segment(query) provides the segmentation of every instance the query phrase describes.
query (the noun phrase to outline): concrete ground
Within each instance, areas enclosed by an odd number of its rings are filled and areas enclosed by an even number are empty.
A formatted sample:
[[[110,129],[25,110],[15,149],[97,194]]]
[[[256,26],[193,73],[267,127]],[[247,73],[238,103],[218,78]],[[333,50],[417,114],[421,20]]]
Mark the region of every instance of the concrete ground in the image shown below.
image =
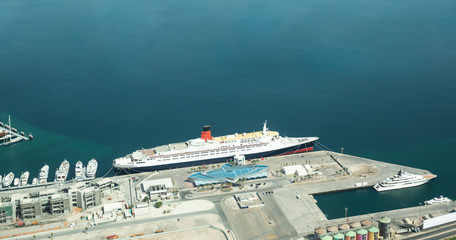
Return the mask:
[[[260,195],[265,205],[261,207],[242,209],[239,208],[234,198],[235,197],[227,197],[222,203],[223,208],[225,209],[225,213],[231,222],[239,239],[277,239],[285,236],[289,238],[297,234],[296,232],[282,213],[278,207],[274,199],[271,195]]]
[[[76,240],[85,239],[106,239],[107,236],[114,235],[118,235],[120,239],[130,238],[131,235],[140,233],[144,234],[144,237],[137,237],[143,239],[215,239],[213,240],[222,239],[226,239],[225,235],[219,230],[208,227],[202,228],[196,228],[198,227],[211,225],[221,229],[223,229],[223,225],[220,221],[220,218],[215,214],[205,214],[201,215],[179,218],[179,221],[175,218],[168,220],[155,221],[141,224],[126,224],[123,226],[96,231],[88,231],[87,234],[82,232],[79,233],[61,237],[54,237],[54,239]],[[159,234],[155,234],[157,230],[162,230],[163,232]],[[183,238],[177,238],[179,237],[187,236]]]

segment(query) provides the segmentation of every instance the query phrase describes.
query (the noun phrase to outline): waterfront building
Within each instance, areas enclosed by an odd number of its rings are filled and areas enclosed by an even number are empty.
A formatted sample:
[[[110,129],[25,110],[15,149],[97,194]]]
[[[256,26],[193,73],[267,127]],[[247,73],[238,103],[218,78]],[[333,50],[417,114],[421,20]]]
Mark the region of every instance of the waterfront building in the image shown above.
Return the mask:
[[[268,176],[269,167],[261,165],[245,166],[233,166],[228,164],[224,164],[221,168],[213,170],[202,172],[195,173],[189,176],[189,180],[198,186],[199,185],[213,184],[229,182],[234,183],[238,182],[242,178],[249,179],[262,178]]]
[[[101,193],[100,189],[94,187],[90,187],[82,190],[78,190],[77,193],[77,206],[83,209],[85,209],[96,206],[101,204]]]

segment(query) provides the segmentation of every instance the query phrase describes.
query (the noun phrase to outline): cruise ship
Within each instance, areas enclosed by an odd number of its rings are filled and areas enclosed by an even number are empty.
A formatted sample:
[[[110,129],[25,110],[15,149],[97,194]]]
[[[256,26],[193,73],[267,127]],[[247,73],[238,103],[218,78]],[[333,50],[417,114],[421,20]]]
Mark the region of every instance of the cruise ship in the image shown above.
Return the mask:
[[[380,192],[382,191],[393,190],[412,187],[418,186],[426,183],[430,180],[436,177],[436,175],[423,175],[425,176],[419,175],[411,174],[401,170],[397,174],[382,181],[381,182],[374,185],[374,189]]]
[[[113,166],[118,173],[123,173],[149,171],[175,168],[225,162],[233,158],[234,155],[243,155],[246,159],[250,159],[312,151],[314,144],[318,139],[318,137],[301,137],[293,138],[280,136],[278,132],[269,130],[264,122],[263,131],[229,135],[216,137],[212,137],[211,132],[211,127],[208,125],[204,126],[200,138],[189,140],[185,142],[169,144],[148,149],[138,150],[124,157],[118,158],[113,161]]]

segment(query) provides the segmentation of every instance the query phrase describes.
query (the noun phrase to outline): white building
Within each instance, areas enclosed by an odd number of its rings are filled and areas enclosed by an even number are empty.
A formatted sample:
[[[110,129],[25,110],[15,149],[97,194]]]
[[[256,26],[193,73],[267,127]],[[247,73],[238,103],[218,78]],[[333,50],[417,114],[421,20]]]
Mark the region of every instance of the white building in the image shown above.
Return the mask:
[[[303,176],[308,174],[307,170],[301,165],[295,165],[291,166],[285,166],[284,165],[283,170],[286,175],[290,175],[297,174],[299,176]]]
[[[158,193],[167,192],[168,189],[173,187],[173,183],[171,178],[162,178],[164,179],[147,180],[142,182],[142,190],[147,193],[152,194]]]
[[[116,215],[117,211],[122,210],[122,203],[120,202],[112,202],[114,203],[110,203],[104,204],[103,209],[103,216],[109,217],[114,216]]]

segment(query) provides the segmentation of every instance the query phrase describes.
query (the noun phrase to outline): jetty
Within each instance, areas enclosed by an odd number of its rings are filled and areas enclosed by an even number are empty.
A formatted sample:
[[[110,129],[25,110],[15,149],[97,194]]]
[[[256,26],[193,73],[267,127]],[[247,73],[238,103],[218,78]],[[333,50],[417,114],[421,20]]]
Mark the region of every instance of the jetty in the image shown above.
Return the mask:
[[[6,124],[0,122],[0,146],[4,146],[13,144],[24,140],[26,141],[31,140],[33,137],[30,133],[27,137],[23,131],[19,133],[17,129],[11,127],[11,118],[9,114],[8,119],[8,123]]]

